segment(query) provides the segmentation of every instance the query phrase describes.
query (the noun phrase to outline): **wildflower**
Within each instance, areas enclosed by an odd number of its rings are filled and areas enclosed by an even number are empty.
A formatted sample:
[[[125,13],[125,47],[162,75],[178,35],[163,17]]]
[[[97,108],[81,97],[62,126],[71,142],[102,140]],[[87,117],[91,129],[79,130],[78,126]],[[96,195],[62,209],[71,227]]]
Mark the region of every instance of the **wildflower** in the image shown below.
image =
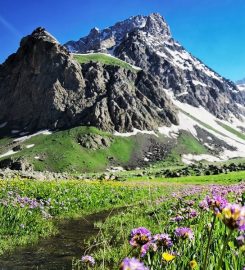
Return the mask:
[[[192,230],[190,228],[184,227],[179,227],[181,228],[177,228],[175,231],[175,235],[180,238],[185,239],[189,238],[191,241],[194,237],[194,234]]]
[[[173,255],[169,253],[165,252],[162,254],[162,259],[168,262],[173,260],[176,256]]]
[[[92,256],[88,255],[86,255],[81,258],[82,263],[86,264],[88,266],[93,267],[95,264],[95,260]]]
[[[228,203],[226,199],[220,196],[215,196],[212,198],[208,197],[206,198],[207,202],[208,205],[211,210],[213,210],[213,211],[216,215],[220,215],[220,214],[225,207],[226,207],[227,203]]]
[[[157,234],[153,236],[153,240],[155,244],[159,247],[169,248],[169,247],[173,246],[173,243],[169,235],[167,234]]]
[[[203,210],[208,210],[208,204],[206,199],[202,201],[199,203],[199,208]]]
[[[198,265],[196,261],[197,260],[192,260],[192,262],[191,260],[189,264],[191,269],[195,269]]]
[[[238,247],[244,246],[245,244],[245,234],[241,235],[236,238],[236,243]]]
[[[147,243],[141,247],[140,254],[141,252],[141,257],[143,257],[149,252],[156,252],[157,250],[157,245],[153,242],[149,242]]]
[[[131,231],[130,238],[130,245],[134,247],[140,247],[144,245],[150,241],[151,239],[151,232],[147,229],[143,227],[139,227],[139,228],[134,229]]]
[[[192,218],[198,217],[197,216],[198,214],[196,210],[192,209],[191,209],[189,213],[189,217]]]
[[[171,221],[178,222],[182,221],[184,218],[184,217],[180,215],[176,215],[178,216],[171,218]]]
[[[143,263],[142,263],[138,260],[134,258],[125,258],[122,262],[119,269],[122,270],[147,270],[149,269],[145,267]]]
[[[244,205],[242,208],[240,205],[236,204],[229,204],[222,210],[222,214],[221,218],[225,225],[232,230],[237,229],[241,230],[245,230],[245,209]]]

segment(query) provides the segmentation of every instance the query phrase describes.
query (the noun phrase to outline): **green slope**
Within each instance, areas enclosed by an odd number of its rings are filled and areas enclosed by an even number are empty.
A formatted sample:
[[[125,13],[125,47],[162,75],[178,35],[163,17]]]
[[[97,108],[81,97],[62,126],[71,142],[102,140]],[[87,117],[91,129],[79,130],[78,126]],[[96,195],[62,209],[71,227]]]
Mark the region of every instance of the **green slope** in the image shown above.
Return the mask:
[[[109,162],[109,157],[113,158],[114,161],[123,165],[129,161],[135,144],[133,138],[117,137],[105,132],[99,131],[98,129],[91,127],[79,127],[68,130],[56,132],[50,135],[41,135],[35,136],[24,142],[23,145],[35,144],[35,146],[29,149],[25,148],[13,156],[14,158],[25,157],[29,162],[33,164],[35,169],[40,171],[47,170],[59,172],[64,171],[95,172],[105,170]],[[110,137],[113,139],[110,147],[93,150],[82,147],[77,141],[78,136],[91,133],[101,135],[104,137]],[[41,159],[34,159],[38,156]]]
[[[122,68],[130,70],[134,72],[138,72],[139,70],[134,68],[129,64],[126,62],[112,56],[100,53],[94,53],[92,54],[86,54],[82,55],[74,54],[74,58],[80,63],[82,64],[92,62],[98,62],[102,63],[106,65],[110,65],[122,67]]]
[[[242,133],[238,131],[230,126],[223,123],[219,121],[216,121],[218,124],[231,133],[244,140],[245,140],[245,134]]]

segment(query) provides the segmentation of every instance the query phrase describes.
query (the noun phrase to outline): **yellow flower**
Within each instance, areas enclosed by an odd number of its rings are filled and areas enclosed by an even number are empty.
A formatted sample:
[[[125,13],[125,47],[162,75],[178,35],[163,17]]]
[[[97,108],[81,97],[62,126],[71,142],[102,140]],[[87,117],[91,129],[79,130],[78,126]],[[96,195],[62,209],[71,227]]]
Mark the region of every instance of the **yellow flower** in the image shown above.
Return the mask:
[[[162,259],[168,262],[173,260],[175,257],[175,256],[169,253],[164,252],[162,255]]]
[[[191,260],[193,261],[190,261],[189,266],[190,264],[191,269],[195,269],[198,265],[196,261],[195,260]]]

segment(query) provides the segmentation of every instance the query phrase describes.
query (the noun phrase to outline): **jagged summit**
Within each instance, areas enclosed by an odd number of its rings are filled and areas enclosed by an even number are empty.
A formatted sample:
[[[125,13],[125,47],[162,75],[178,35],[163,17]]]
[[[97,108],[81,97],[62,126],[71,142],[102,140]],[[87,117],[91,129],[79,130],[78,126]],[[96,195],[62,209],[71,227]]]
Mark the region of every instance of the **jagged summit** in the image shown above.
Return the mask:
[[[24,46],[27,41],[33,40],[37,41],[37,40],[41,41],[45,41],[58,44],[59,43],[55,37],[51,35],[48,31],[44,30],[46,29],[42,27],[37,27],[31,34],[23,38],[20,43],[20,46]]]
[[[153,13],[146,17],[146,21],[145,25],[143,29],[147,32],[154,35],[164,35],[170,37],[171,35],[169,26],[167,24],[164,19],[161,15],[157,13]]]
[[[88,36],[82,38],[77,41],[69,41],[64,45],[72,52],[86,53],[87,52],[104,52],[112,54],[117,46],[130,32],[140,29],[155,35],[165,35],[170,37],[170,32],[169,28],[167,24],[161,15],[157,13],[153,13],[148,16],[141,16],[143,15],[134,16],[128,19],[121,22],[116,23],[115,25],[102,30],[96,28],[92,28]]]

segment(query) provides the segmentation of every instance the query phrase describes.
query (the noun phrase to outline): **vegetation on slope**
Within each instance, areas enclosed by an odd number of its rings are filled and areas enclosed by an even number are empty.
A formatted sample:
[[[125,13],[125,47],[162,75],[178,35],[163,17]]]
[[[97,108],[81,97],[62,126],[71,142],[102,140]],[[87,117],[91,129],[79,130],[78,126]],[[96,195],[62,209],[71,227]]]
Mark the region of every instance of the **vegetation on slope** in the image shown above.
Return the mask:
[[[14,157],[25,157],[30,163],[34,165],[34,169],[42,171],[45,170],[59,172],[67,171],[92,172],[104,171],[109,163],[109,157],[113,158],[117,162],[123,165],[129,161],[134,147],[134,143],[133,138],[117,137],[105,132],[99,131],[98,129],[91,127],[78,127],[68,130],[56,132],[50,135],[39,135],[31,138],[23,143],[26,145],[34,144],[34,147],[28,149],[26,148],[15,154]],[[78,137],[86,134],[98,134],[105,137],[110,137],[112,141],[111,145],[97,150],[89,149],[81,146],[78,142]]]
[[[218,124],[231,133],[232,133],[238,137],[244,140],[245,140],[245,134],[242,133],[228,125],[223,123],[220,121],[216,121]]]
[[[92,53],[90,54],[83,54],[85,55],[74,54],[74,58],[80,63],[82,64],[92,62],[99,62],[106,65],[110,65],[122,67],[122,68],[130,70],[134,72],[135,72],[139,71],[131,65],[126,62],[112,56],[101,53]]]

